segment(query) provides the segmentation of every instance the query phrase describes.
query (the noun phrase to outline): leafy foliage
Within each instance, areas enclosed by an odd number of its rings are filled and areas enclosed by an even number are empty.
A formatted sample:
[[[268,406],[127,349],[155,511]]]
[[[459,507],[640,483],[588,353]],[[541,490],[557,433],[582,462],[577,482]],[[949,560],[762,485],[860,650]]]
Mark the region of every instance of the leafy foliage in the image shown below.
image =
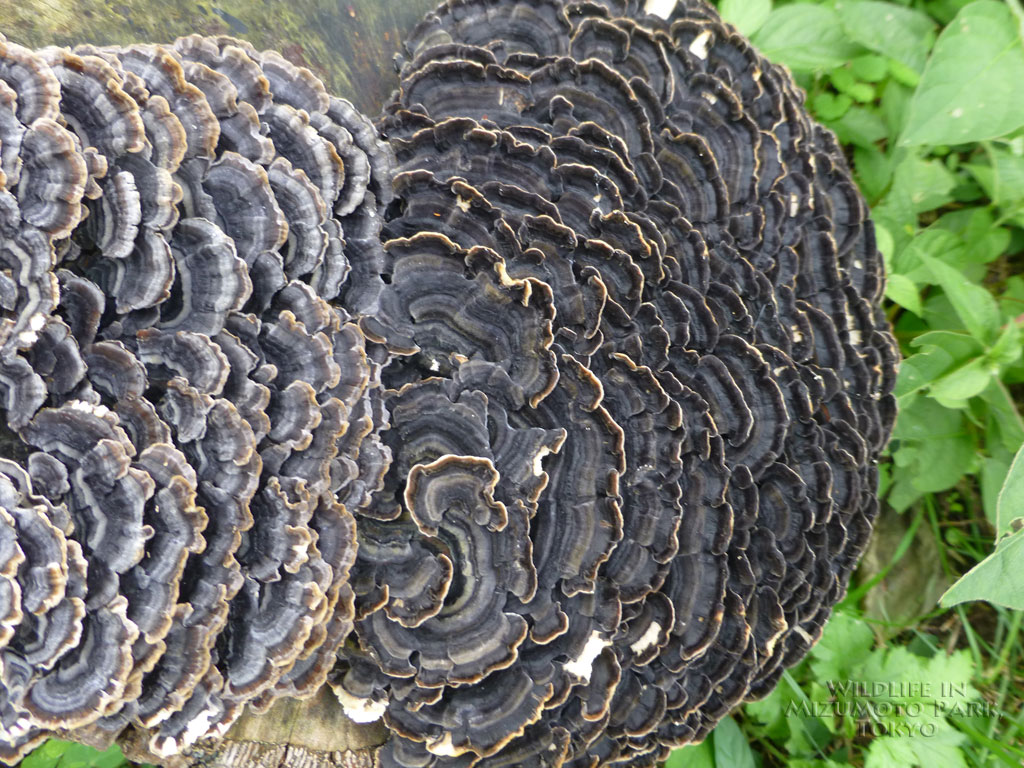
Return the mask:
[[[35,750],[21,761],[20,768],[122,768],[129,765],[119,748],[115,745],[103,752],[84,745],[51,739]]]

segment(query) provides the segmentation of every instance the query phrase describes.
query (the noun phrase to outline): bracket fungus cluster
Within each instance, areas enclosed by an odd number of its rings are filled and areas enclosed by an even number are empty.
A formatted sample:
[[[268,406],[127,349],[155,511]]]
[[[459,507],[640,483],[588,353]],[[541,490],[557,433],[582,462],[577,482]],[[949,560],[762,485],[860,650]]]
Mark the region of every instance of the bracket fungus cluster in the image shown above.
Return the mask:
[[[390,201],[389,154],[368,120],[328,93],[308,71],[235,40],[189,37],[168,46],[28,50],[10,42],[0,43],[0,143],[3,153],[0,235],[3,289],[0,372],[5,456],[0,465],[6,599],[0,659],[0,758],[15,760],[55,729],[96,744],[110,741],[128,725],[150,731],[149,748],[157,756],[177,753],[199,738],[221,735],[246,705],[265,707],[277,697],[309,695],[323,684],[352,625],[354,596],[347,579],[356,549],[354,513],[370,503],[388,462],[375,363],[349,310],[372,301],[371,266],[384,258],[379,237],[381,208]]]
[[[879,306],[883,276],[871,224],[833,136],[809,119],[788,73],[765,60],[700,0],[680,1],[668,20],[645,14],[636,0],[448,0],[411,31],[395,97],[375,127],[304,69],[234,39],[190,36],[170,45],[30,50],[0,39],[0,760],[14,761],[52,732],[101,745],[132,729],[158,758],[222,736],[247,705],[259,712],[281,697],[309,697],[327,683],[352,721],[384,721],[391,735],[374,759],[386,768],[653,765],[672,746],[700,739],[740,700],[765,695],[815,641],[866,543],[876,511],[877,458],[893,425],[896,349]]]

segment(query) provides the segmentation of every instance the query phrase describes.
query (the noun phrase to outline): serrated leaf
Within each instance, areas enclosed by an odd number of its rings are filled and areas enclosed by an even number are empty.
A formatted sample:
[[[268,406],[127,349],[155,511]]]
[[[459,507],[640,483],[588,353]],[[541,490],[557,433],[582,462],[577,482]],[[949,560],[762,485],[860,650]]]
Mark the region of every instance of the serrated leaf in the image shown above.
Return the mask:
[[[820,642],[811,648],[811,667],[818,679],[824,681],[838,681],[850,679],[853,673],[871,653],[874,645],[874,635],[867,623],[838,610],[825,627]]]
[[[724,20],[734,25],[744,35],[749,37],[760,29],[772,11],[772,0],[723,0],[719,6],[719,12]]]
[[[757,48],[769,59],[786,65],[795,70],[812,72],[830,69],[841,65],[851,58],[863,52],[862,48],[849,40],[842,28],[838,15],[832,8],[808,4],[796,4],[774,9],[752,39]]]
[[[962,649],[951,653],[936,652],[927,662],[924,674],[921,677],[921,682],[930,685],[932,700],[946,701],[949,705],[978,699],[980,694],[971,684],[976,670],[973,659],[969,651]]]
[[[1010,466],[1005,480],[997,498],[996,509],[996,532],[997,538],[1009,532],[1011,522],[1018,518],[1024,517],[1024,446],[1017,453]]]
[[[979,0],[965,7],[939,36],[910,105],[908,119],[899,143],[904,146],[927,144],[958,144],[998,137],[1024,125],[1024,100],[1019,99],[1019,87],[1024,78],[1024,52],[1016,21],[1006,4],[994,0]]]
[[[987,343],[993,340],[999,329],[1001,319],[997,303],[989,291],[965,280],[962,273],[940,260],[927,254],[921,254],[922,261],[931,271],[936,283],[940,285],[966,329],[978,340]]]
[[[929,48],[934,39],[935,23],[924,13],[890,3],[870,1],[854,2],[843,0],[835,5],[845,31],[851,39],[878,53],[890,56],[919,73],[923,71]]]
[[[966,763],[960,744],[965,740],[958,732],[947,730],[940,733],[927,736],[919,733],[914,735],[880,736],[872,739],[864,764],[864,768],[908,768],[912,766],[923,766],[927,768],[966,768]]]
[[[1024,528],[997,541],[996,550],[957,581],[941,598],[940,603],[944,608],[967,601],[982,600],[1016,610],[1024,610],[1024,569],[1020,568],[1024,560]]]

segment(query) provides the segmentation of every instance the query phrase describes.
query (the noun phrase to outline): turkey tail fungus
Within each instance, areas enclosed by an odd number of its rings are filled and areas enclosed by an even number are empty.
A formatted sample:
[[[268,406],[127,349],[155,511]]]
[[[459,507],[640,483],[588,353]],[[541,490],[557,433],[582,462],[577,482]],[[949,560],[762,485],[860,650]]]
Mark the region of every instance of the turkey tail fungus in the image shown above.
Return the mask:
[[[867,541],[877,511],[877,462],[893,424],[896,347],[880,308],[884,276],[871,222],[833,135],[810,119],[788,72],[766,60],[701,0],[679,1],[668,19],[646,14],[636,0],[448,0],[408,34],[398,89],[376,126],[304,68],[234,38],[189,36],[168,45],[28,49],[0,37],[0,758],[12,764],[51,735],[103,746],[120,740],[151,760],[174,766],[259,730],[255,715],[288,700],[318,698],[320,715],[377,734],[365,744],[343,743],[322,752],[359,749],[380,768],[654,766],[676,746],[700,740],[738,703],[765,695],[817,640]]]

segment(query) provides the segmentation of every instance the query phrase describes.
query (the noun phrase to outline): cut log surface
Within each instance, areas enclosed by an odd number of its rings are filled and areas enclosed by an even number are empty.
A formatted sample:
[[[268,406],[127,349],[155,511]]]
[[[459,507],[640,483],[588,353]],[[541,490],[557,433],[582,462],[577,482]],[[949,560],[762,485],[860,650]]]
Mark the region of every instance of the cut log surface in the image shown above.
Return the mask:
[[[247,712],[236,722],[223,741],[201,743],[186,757],[175,757],[161,762],[145,749],[145,740],[133,739],[130,734],[122,746],[126,755],[135,760],[177,768],[204,766],[208,768],[376,768],[375,751],[386,740],[387,731],[380,721],[370,724],[358,724],[346,718],[329,687],[325,686],[316,696],[309,700],[280,699],[266,714],[257,716]]]

